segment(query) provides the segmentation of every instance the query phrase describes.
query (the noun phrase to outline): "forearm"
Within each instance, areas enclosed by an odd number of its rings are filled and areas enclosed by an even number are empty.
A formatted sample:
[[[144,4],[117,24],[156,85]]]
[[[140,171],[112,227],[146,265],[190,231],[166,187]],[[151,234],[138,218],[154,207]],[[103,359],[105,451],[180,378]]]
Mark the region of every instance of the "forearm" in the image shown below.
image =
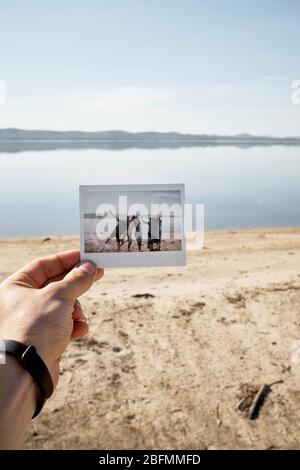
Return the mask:
[[[34,261],[10,276],[0,284],[0,338],[8,339],[35,347],[38,354],[49,372],[53,386],[56,387],[59,377],[59,360],[71,340],[83,337],[88,331],[88,326],[84,319],[83,312],[77,299],[90,288],[94,281],[101,278],[104,270],[98,270],[93,263],[86,261],[80,263],[80,254],[77,250],[64,252]],[[13,449],[21,447],[25,432],[36,410],[37,402],[52,394],[52,387],[47,373],[41,364],[36,368],[30,354],[28,360],[32,367],[27,370],[32,370],[36,383],[32,377],[22,366],[14,356],[6,353],[6,364],[2,364],[0,355],[0,449]]]
[[[31,376],[18,362],[15,358],[7,354],[6,357],[6,364],[0,364],[0,449],[13,449],[20,448],[22,444],[24,434],[26,429],[29,424],[34,413],[38,396],[38,390]]]

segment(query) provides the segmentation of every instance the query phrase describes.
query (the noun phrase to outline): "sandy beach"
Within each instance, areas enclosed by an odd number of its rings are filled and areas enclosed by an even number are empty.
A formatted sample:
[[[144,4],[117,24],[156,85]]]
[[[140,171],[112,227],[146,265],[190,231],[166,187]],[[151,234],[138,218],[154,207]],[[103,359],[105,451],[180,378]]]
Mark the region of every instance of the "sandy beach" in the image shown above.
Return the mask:
[[[118,246],[116,240],[110,240],[110,243],[98,243],[96,244],[92,241],[85,241],[85,253],[99,253],[103,252],[110,253],[118,253]],[[181,240],[164,240],[164,238],[161,242],[160,251],[181,251]],[[137,252],[139,251],[137,242],[134,239],[130,248],[130,252]],[[121,244],[119,251],[124,253],[128,252],[128,248],[127,241]],[[147,245],[147,241],[143,240],[141,244],[141,251],[145,253],[145,252],[149,252]],[[153,248],[157,249],[156,244]]]
[[[90,334],[83,340],[72,343],[61,361],[61,376],[57,391],[47,404],[43,412],[31,425],[25,443],[25,449],[139,449],[255,449],[300,448],[300,364],[292,362],[293,342],[300,339],[300,228],[213,232],[206,233],[204,250],[188,252],[187,267],[169,268],[107,269],[104,278],[81,298],[90,326]],[[70,237],[49,238],[0,239],[0,279],[33,258],[67,249],[78,248],[80,240]],[[249,408],[260,385],[273,383],[258,413],[257,419],[249,420]]]

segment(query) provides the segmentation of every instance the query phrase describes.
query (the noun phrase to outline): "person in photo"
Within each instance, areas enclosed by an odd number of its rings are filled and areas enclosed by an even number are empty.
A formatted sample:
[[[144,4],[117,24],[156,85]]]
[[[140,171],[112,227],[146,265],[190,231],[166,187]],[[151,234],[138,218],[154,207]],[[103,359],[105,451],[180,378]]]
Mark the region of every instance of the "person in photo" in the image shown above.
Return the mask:
[[[149,251],[160,251],[161,247],[162,229],[162,218],[161,213],[158,215],[154,216],[150,216],[148,223],[148,238],[147,247]]]
[[[129,217],[128,230],[128,251],[129,253],[132,244],[133,236],[135,237],[137,244],[139,253],[140,252],[142,251],[142,227],[141,222],[140,213],[138,210],[135,215]]]
[[[121,246],[125,243],[125,239],[124,236],[126,236],[127,228],[127,221],[119,217],[119,214],[114,214],[110,211],[108,212],[116,219],[116,223],[115,234],[117,245],[117,251],[120,252],[120,250]]]

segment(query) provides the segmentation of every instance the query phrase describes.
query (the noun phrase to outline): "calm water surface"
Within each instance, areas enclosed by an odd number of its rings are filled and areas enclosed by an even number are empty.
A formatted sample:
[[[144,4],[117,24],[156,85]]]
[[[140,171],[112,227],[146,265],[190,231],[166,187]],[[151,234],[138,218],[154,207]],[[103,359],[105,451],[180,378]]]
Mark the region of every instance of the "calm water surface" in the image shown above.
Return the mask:
[[[79,234],[78,195],[78,184],[185,183],[186,189],[186,202],[205,203],[205,228],[209,230],[281,226],[300,226],[300,147],[272,146],[243,149],[235,147],[185,148],[173,150],[160,149],[156,150],[137,150],[133,149],[120,151],[94,150],[61,150],[38,152],[25,152],[14,154],[0,153],[0,236],[57,235]]]

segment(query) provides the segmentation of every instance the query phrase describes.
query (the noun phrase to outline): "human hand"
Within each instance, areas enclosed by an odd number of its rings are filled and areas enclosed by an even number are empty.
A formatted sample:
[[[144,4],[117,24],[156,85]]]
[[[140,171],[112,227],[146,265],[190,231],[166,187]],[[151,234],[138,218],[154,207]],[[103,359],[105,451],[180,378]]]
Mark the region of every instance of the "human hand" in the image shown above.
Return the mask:
[[[92,262],[83,262],[78,266],[80,259],[79,250],[62,252],[58,254],[36,260],[20,269],[3,281],[0,285],[0,339],[11,339],[35,346],[37,351],[48,367],[55,387],[59,377],[59,360],[71,339],[79,339],[88,332],[88,325],[84,320],[83,312],[77,298],[90,288],[94,282],[103,276],[103,269],[97,269]]]

